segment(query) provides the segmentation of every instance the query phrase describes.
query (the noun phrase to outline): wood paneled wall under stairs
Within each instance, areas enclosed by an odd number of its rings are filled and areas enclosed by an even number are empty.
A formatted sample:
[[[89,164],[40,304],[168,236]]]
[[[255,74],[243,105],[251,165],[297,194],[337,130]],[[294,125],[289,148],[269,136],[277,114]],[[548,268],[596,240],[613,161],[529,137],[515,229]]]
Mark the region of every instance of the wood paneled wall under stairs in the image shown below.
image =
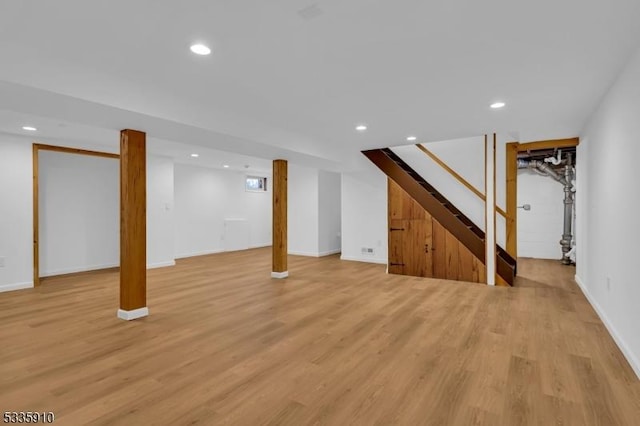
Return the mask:
[[[388,212],[389,236],[388,240],[389,266],[389,273],[394,274],[446,279],[482,283],[486,283],[486,270],[483,262],[474,255],[436,220],[418,203],[398,185],[392,180],[388,178]]]

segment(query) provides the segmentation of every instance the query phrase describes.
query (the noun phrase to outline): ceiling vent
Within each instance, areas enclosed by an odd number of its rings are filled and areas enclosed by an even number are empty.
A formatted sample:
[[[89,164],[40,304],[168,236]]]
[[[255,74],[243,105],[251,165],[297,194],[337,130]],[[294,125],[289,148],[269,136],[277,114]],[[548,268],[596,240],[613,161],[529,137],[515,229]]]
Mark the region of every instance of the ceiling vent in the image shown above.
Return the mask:
[[[306,20],[311,20],[316,18],[320,16],[324,13],[322,9],[316,4],[312,4],[312,5],[302,9],[297,12],[299,16]]]

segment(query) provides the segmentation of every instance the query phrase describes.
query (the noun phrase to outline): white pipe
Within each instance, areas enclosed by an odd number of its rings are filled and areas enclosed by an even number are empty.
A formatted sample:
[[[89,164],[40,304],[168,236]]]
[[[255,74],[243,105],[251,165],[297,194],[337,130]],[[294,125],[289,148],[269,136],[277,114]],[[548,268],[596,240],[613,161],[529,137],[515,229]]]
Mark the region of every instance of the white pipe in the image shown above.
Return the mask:
[[[544,159],[544,162],[550,163],[557,166],[558,165],[562,162],[561,157],[561,150],[558,150],[557,155],[557,157],[548,157]]]

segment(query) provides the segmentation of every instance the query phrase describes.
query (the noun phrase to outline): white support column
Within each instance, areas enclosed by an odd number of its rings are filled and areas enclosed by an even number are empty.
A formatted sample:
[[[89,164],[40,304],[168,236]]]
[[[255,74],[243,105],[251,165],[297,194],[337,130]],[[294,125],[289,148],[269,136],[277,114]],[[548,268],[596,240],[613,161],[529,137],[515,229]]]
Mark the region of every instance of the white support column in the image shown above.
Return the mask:
[[[486,257],[485,261],[486,271],[486,281],[488,285],[496,285],[496,242],[495,229],[496,225],[495,192],[495,162],[496,140],[495,134],[490,142],[488,135],[485,135],[485,192],[486,196],[485,209],[485,231]]]

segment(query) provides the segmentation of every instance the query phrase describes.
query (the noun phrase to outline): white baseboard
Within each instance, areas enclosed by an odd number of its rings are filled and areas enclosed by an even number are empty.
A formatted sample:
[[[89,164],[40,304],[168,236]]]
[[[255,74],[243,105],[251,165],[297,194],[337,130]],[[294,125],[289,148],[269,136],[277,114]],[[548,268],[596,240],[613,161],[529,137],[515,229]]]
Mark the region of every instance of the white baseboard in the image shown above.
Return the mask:
[[[129,321],[148,316],[149,315],[149,311],[148,307],[144,307],[130,311],[126,311],[119,308],[117,312],[117,317],[124,320]]]
[[[289,255],[299,256],[312,257],[318,257],[318,253],[311,252],[293,251],[290,250],[286,253]]]
[[[147,264],[147,269],[153,269],[165,267],[175,266],[176,264],[175,260],[170,261],[162,262]]]
[[[231,252],[223,248],[221,249],[209,250],[205,251],[193,252],[189,253],[177,254],[175,256],[176,259],[181,259],[208,255],[229,252]],[[241,251],[251,249],[262,248],[266,247],[270,247],[273,245],[270,243],[266,243],[262,244],[252,245],[245,249],[231,250],[232,251]]]
[[[272,245],[272,243],[260,243],[262,244],[251,245],[250,244],[249,249],[263,248],[267,247],[271,247]]]
[[[217,249],[215,250],[211,250],[195,252],[188,253],[178,254],[174,257],[177,259],[180,259],[192,257],[202,256],[214,254],[218,254],[226,251],[223,249]]]
[[[341,249],[335,249],[331,250],[318,253],[318,257],[323,257],[337,254],[341,253]]]
[[[288,271],[283,271],[285,272],[271,272],[271,277],[274,278],[279,279],[283,279],[288,277]]]
[[[0,293],[25,289],[33,288],[33,282],[23,282],[25,283],[20,283],[8,284],[0,285]]]
[[[93,266],[72,268],[63,269],[52,272],[48,272],[41,274],[41,278],[83,272],[88,272],[92,271],[105,269],[116,268],[120,266],[118,262],[114,264],[94,265]],[[162,262],[147,264],[147,269],[152,269],[171,266],[175,266],[175,260],[171,261]]]
[[[106,269],[119,267],[119,262],[117,263],[103,264],[86,266],[60,269],[52,271],[45,272],[41,272],[40,277],[42,278],[61,275],[71,274],[75,273]]]
[[[339,253],[341,253],[341,249],[334,249],[336,250],[332,250],[323,252],[310,252],[292,251],[288,251],[288,255],[302,256],[309,257],[322,257],[332,255]]]
[[[627,360],[639,379],[640,379],[640,362],[628,347],[613,325],[604,311],[595,299],[591,295],[581,278],[577,275],[575,275],[575,280],[581,290],[598,315],[619,348]]]
[[[367,263],[382,264],[387,265],[387,259],[383,259],[371,257],[361,257],[347,256],[343,255],[341,255],[341,260],[352,261]]]

